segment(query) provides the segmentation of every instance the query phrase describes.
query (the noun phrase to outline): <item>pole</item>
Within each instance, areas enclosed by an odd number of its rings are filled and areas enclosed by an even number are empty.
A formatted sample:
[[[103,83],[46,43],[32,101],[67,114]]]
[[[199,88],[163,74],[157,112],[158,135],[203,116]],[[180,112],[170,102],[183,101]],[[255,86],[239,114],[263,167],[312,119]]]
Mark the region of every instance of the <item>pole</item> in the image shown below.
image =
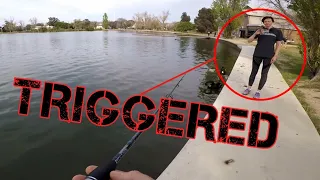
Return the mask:
[[[87,176],[85,180],[109,180],[110,178],[110,172],[116,169],[117,165],[124,155],[129,151],[132,146],[137,140],[142,133],[143,132],[136,132],[132,137],[120,151],[115,155],[113,159],[106,164],[98,167],[94,170]],[[182,77],[174,87],[170,93],[165,96],[168,98],[169,98],[173,99],[173,95],[172,95],[176,88],[179,87],[180,82],[181,82],[186,74],[185,73]],[[160,109],[157,109],[154,114],[157,114],[159,110]]]

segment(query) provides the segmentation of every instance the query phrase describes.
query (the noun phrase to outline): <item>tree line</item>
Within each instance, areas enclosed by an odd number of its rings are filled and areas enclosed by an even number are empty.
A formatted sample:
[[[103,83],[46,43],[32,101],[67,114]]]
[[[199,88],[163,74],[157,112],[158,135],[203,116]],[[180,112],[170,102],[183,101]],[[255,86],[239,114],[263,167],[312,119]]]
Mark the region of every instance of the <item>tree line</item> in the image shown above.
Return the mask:
[[[91,21],[87,19],[82,20],[80,19],[75,19],[72,23],[68,22],[62,21],[55,17],[49,17],[47,23],[40,23],[36,17],[34,17],[30,19],[28,25],[27,23],[26,25],[24,21],[15,21],[14,18],[6,19],[4,24],[1,28],[2,32],[41,32],[54,31],[52,32],[59,31],[66,31],[66,30],[70,31],[74,30],[75,31],[79,31],[83,30],[88,31],[94,31],[98,24],[99,23],[95,21]]]
[[[141,30],[160,30],[164,31],[166,30],[183,32],[194,31],[202,33],[213,32],[218,30],[219,25],[227,20],[229,16],[221,18],[223,14],[231,13],[231,11],[238,12],[242,11],[243,4],[247,4],[249,0],[240,0],[227,2],[224,0],[215,0],[211,8],[201,8],[198,13],[198,15],[192,23],[191,19],[187,12],[183,12],[179,22],[167,23],[170,12],[166,10],[161,13],[160,15],[156,16],[147,12],[138,13],[134,14],[133,18],[129,20],[123,18],[119,18],[114,21],[109,21],[107,13],[104,13],[102,20],[102,27],[105,29],[127,29],[129,28]],[[6,21],[2,28],[2,32],[36,31],[44,32],[47,31],[76,30],[95,30],[99,22],[94,21],[77,19],[72,22],[67,22],[61,21],[56,17],[49,17],[47,23],[39,23],[37,18],[31,18],[26,26],[22,20],[17,22],[12,18]],[[237,7],[227,12],[225,7],[222,6]]]

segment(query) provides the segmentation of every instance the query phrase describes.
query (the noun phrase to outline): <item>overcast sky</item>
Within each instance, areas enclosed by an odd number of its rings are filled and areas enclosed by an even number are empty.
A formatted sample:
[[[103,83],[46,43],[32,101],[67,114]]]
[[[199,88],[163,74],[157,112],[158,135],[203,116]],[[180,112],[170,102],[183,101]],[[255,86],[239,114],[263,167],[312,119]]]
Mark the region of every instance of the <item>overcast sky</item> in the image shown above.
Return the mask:
[[[48,21],[48,17],[56,17],[63,21],[71,22],[75,19],[88,19],[92,21],[102,21],[102,16],[105,11],[109,15],[109,20],[113,20],[119,18],[132,19],[133,15],[138,12],[142,12],[146,11],[155,15],[159,15],[164,10],[170,10],[170,15],[168,19],[169,22],[175,21],[179,21],[181,15],[184,11],[188,13],[192,20],[197,16],[198,10],[204,7],[210,7],[212,3],[212,0],[14,0],[10,1],[6,0],[0,0],[0,25],[2,25],[5,19],[9,19],[13,17],[15,21],[23,20],[25,23],[29,23],[29,19],[33,17],[37,17],[38,21],[45,23]],[[251,0],[250,5],[255,8],[258,4],[258,0]]]

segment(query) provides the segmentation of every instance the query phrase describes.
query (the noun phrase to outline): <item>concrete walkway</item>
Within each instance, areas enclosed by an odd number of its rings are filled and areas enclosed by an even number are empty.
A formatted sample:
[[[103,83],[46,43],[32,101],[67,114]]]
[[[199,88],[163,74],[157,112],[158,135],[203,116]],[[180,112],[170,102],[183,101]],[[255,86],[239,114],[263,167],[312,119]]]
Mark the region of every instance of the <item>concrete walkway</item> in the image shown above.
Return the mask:
[[[195,140],[189,140],[181,151],[163,173],[159,176],[158,180],[316,180],[320,179],[320,137],[310,119],[297,99],[291,91],[276,100],[259,102],[244,99],[234,94],[226,87],[224,87],[214,104],[218,111],[221,112],[221,106],[227,106],[252,110],[258,110],[272,113],[278,116],[279,122],[279,130],[277,142],[273,148],[266,150],[255,149],[246,147],[228,145],[217,143],[216,144],[205,141],[203,128],[198,128],[197,135]],[[243,86],[247,83],[251,68],[252,58],[254,47],[250,46],[242,46],[241,52],[227,81],[229,85],[239,92],[244,90]],[[262,92],[262,97],[269,97],[274,96],[285,90],[289,87],[276,67],[272,65],[269,75],[267,84]],[[229,135],[236,135],[245,137],[247,142],[249,123],[249,119],[242,119],[233,117],[232,120],[246,122],[246,132],[236,131],[229,131]],[[267,124],[261,123],[259,139],[266,139]],[[256,89],[260,79],[261,66],[253,89]],[[218,120],[215,125],[215,132],[217,137],[219,122]],[[234,162],[227,165],[223,162],[232,158]],[[253,95],[254,91],[250,94]]]

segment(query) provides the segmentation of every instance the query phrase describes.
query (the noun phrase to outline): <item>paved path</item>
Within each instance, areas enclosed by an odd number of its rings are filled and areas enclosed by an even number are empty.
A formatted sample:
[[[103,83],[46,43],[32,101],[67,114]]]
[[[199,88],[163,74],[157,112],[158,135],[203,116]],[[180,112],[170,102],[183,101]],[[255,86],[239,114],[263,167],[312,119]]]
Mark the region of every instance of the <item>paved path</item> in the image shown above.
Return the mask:
[[[197,131],[197,136],[195,140],[189,140],[181,151],[163,173],[159,176],[158,180],[264,180],[315,180],[320,179],[320,137],[310,119],[297,99],[291,91],[279,98],[271,101],[257,102],[244,99],[234,94],[225,86],[213,105],[220,111],[222,106],[227,106],[252,110],[257,110],[270,112],[278,116],[279,122],[279,130],[277,142],[275,146],[268,150],[262,150],[238,146],[210,143],[204,140],[204,131],[201,127]],[[247,83],[251,68],[251,60],[254,46],[242,46],[242,49],[228,80],[229,85],[239,92],[245,89],[243,86]],[[267,83],[262,93],[262,97],[270,97],[282,92],[289,87],[275,66],[272,65]],[[232,118],[232,120],[246,122],[246,132],[236,131],[229,131],[229,135],[235,135],[247,137],[249,125],[249,119]],[[259,139],[265,139],[266,135],[267,125],[261,122]],[[255,89],[260,80],[261,66],[253,88]],[[227,165],[223,162],[229,159],[234,159],[233,163]],[[215,126],[218,127],[220,121],[216,121]],[[217,138],[218,128],[215,129]]]

